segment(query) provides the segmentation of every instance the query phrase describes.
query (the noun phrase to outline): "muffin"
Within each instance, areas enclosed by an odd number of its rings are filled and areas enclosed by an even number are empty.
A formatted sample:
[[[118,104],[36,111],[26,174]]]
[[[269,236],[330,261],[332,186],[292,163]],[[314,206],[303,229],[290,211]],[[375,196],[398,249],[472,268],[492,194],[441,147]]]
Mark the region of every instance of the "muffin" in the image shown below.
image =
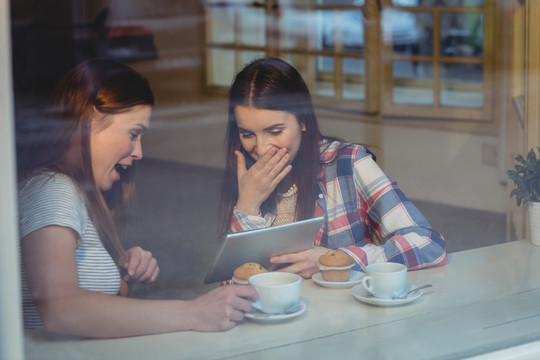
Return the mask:
[[[349,280],[351,269],[354,265],[354,259],[343,251],[339,250],[329,250],[324,254],[319,257],[318,265],[323,279],[324,281],[333,282],[345,282]]]
[[[239,284],[248,284],[248,279],[253,275],[260,273],[268,272],[268,270],[259,264],[254,262],[250,262],[242,265],[235,269],[232,279],[234,283]]]

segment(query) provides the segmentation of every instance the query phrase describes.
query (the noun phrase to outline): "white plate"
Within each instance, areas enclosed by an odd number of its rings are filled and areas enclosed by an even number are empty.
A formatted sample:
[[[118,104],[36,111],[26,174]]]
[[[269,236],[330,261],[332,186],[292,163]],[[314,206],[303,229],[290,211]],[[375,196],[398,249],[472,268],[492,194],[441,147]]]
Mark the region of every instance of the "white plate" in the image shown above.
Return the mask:
[[[315,283],[321,286],[329,288],[349,288],[360,283],[362,279],[365,275],[363,272],[355,271],[351,271],[351,273],[349,281],[343,282],[330,282],[323,280],[322,275],[320,272],[313,275],[312,278]]]
[[[300,300],[300,308],[293,313],[289,314],[277,314],[273,315],[264,313],[255,309],[254,308],[251,312],[245,313],[245,318],[255,321],[265,323],[279,322],[288,319],[293,318],[299,316],[305,312],[307,308],[307,304],[302,300]]]
[[[395,306],[403,305],[414,301],[423,295],[423,291],[421,290],[410,295],[404,299],[395,299],[397,300],[389,299],[383,299],[374,297],[370,294],[365,289],[362,284],[352,287],[351,292],[354,298],[360,301],[371,305],[384,307]],[[411,284],[411,290],[417,287]]]

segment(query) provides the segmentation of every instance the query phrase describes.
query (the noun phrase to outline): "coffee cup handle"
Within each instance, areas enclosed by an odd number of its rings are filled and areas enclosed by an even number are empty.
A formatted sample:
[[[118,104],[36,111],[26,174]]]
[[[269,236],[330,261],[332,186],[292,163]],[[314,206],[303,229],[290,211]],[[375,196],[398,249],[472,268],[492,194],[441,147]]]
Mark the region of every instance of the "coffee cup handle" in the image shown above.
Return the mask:
[[[362,284],[366,291],[373,295],[373,290],[371,286],[371,276],[364,276],[362,279]]]
[[[261,308],[260,300],[258,299],[252,302],[252,307],[260,311],[262,311],[262,306]]]

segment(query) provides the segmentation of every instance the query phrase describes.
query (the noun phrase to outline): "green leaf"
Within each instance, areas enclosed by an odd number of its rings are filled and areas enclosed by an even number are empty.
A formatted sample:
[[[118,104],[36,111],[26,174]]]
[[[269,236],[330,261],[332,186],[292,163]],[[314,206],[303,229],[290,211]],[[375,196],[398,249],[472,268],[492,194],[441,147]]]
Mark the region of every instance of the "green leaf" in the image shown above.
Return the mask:
[[[521,163],[524,164],[525,164],[525,160],[521,154],[515,157],[515,159],[516,161]]]
[[[528,154],[527,157],[527,161],[532,163],[532,164],[536,163],[537,160],[536,155],[534,151],[534,149],[531,149]]]
[[[531,148],[525,158],[519,153],[514,159],[514,169],[510,169],[506,171],[509,178],[514,182],[515,188],[510,192],[509,197],[516,197],[516,201],[519,207],[522,202],[531,201],[538,201],[540,198],[540,159],[536,154],[535,149]],[[540,154],[540,147],[536,147],[536,149]]]

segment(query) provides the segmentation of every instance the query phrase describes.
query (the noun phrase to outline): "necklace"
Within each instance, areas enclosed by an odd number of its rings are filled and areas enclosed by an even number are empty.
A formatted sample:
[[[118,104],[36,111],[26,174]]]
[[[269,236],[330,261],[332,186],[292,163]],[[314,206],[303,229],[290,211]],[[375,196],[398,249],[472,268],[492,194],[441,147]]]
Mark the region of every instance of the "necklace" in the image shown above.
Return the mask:
[[[278,191],[280,190],[277,191],[278,196],[282,197],[290,197],[297,194],[298,190],[298,189],[296,185],[297,184],[293,184],[288,190],[286,193],[282,193]]]
[[[298,190],[296,184],[293,184],[289,190],[286,193],[282,194],[278,191],[277,210],[277,214],[275,219],[273,223],[273,226],[285,224],[294,222],[296,219],[296,206]]]

